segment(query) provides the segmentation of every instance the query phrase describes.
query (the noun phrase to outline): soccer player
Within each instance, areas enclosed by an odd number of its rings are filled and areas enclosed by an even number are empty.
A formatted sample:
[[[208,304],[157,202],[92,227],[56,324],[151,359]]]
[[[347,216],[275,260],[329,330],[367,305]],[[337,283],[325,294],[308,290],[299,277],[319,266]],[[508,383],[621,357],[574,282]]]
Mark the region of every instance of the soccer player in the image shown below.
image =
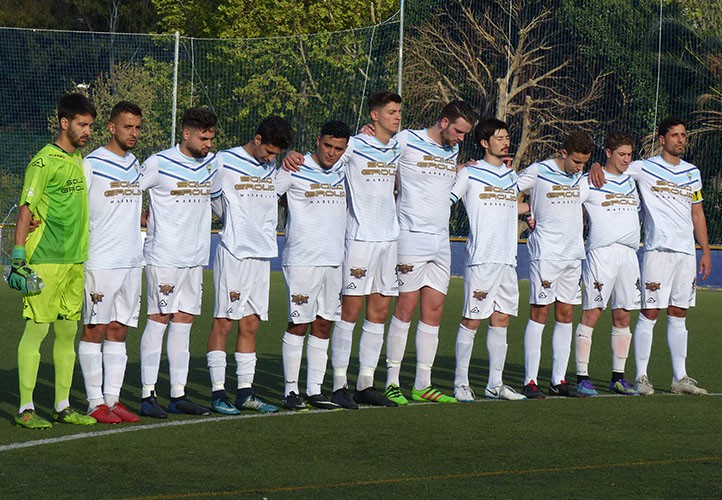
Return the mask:
[[[611,132],[606,139],[605,152],[607,159],[603,172],[607,182],[600,188],[591,185],[588,199],[584,202],[589,228],[586,245],[587,256],[582,265],[582,273],[584,286],[583,313],[575,333],[575,356],[577,371],[577,382],[574,389],[587,396],[598,396],[597,392],[589,378],[588,369],[594,327],[611,298],[613,324],[611,333],[612,373],[609,387],[612,392],[625,395],[638,395],[637,391],[623,378],[632,335],[629,329],[631,310],[639,310],[641,303],[639,266],[637,256],[640,240],[639,209],[639,199],[634,182],[626,173],[632,158],[633,136],[619,132]],[[583,183],[588,183],[585,175]]]
[[[282,350],[285,384],[284,409],[303,411],[307,408],[299,392],[298,383],[305,335],[310,326],[311,332],[306,343],[307,373],[305,403],[313,407],[323,409],[338,409],[339,405],[330,400],[320,391],[327,365],[329,337],[333,321],[340,320],[342,280],[346,218],[345,165],[340,160],[348,144],[351,129],[344,122],[334,120],[325,123],[321,128],[314,153],[306,153],[300,172],[280,170],[275,179],[279,196],[285,193],[287,199],[286,242],[282,258],[283,270],[288,292],[288,325],[283,337]]]
[[[107,145],[96,149],[85,158],[84,163],[89,203],[89,242],[88,259],[85,265],[85,290],[83,306],[83,331],[78,348],[78,357],[84,378],[88,403],[88,414],[101,423],[137,422],[140,418],[128,410],[119,400],[127,362],[126,339],[129,327],[137,327],[142,283],[142,238],[140,227],[142,196],[138,161],[130,150],[136,145],[142,123],[142,111],[136,104],[122,100],[111,109],[108,127],[111,137]]]
[[[167,414],[157,402],[155,387],[157,382],[164,335],[168,325],[167,353],[170,376],[170,394],[169,413],[208,415],[210,411],[190,400],[185,393],[190,359],[189,344],[193,318],[201,312],[203,268],[209,261],[211,230],[211,183],[217,171],[217,156],[210,152],[217,122],[216,114],[206,108],[190,108],[185,111],[182,118],[182,137],[179,145],[152,155],[141,166],[140,188],[149,192],[150,203],[144,252],[146,267],[148,318],[141,340],[140,352],[142,389],[141,415],[157,418],[166,418]]]
[[[671,393],[702,395],[708,392],[686,373],[686,359],[688,336],[686,321],[688,309],[695,305],[697,271],[703,282],[711,272],[711,256],[708,240],[706,220],[702,204],[700,169],[682,159],[687,143],[687,123],[676,117],[667,117],[659,123],[658,134],[662,149],[661,155],[631,163],[627,171],[628,175],[636,180],[643,201],[645,242],[642,269],[642,309],[637,322],[634,335],[634,346],[637,375],[635,389],[642,395],[654,395],[654,388],[647,373],[653,337],[653,329],[662,308],[667,308],[667,336],[673,371]],[[696,261],[695,239],[701,248],[702,254],[697,268]],[[601,185],[601,179],[594,178],[595,185]],[[596,168],[595,177],[601,172]]]
[[[240,409],[255,410],[264,413],[276,412],[279,408],[265,402],[253,392],[252,386],[256,367],[256,336],[261,320],[268,321],[268,311],[270,275],[270,259],[277,256],[276,228],[277,224],[277,198],[274,183],[277,155],[290,146],[293,140],[293,131],[288,121],[273,115],[261,122],[253,139],[244,145],[221,152],[219,171],[212,185],[213,211],[223,222],[220,242],[216,249],[214,264],[214,287],[215,291],[214,318],[208,341],[207,361],[212,385],[211,408],[221,414],[238,414]],[[227,337],[238,320],[238,333],[235,346],[237,385],[235,404],[228,399],[225,388]]]
[[[26,171],[18,212],[10,274],[8,278],[9,287],[23,292],[23,316],[26,320],[25,328],[18,347],[18,365],[20,406],[14,422],[21,427],[33,429],[51,428],[53,424],[36,414],[33,398],[41,356],[39,349],[52,323],[55,336],[53,350],[53,361],[55,372],[55,399],[52,417],[55,422],[92,426],[96,420],[71,408],[69,398],[75,360],[74,342],[83,302],[83,264],[87,257],[88,247],[88,202],[85,177],[79,149],[87,144],[96,115],[96,109],[87,97],[74,93],[61,96],[57,104],[57,114],[60,131],[56,141],[42,148],[31,161]],[[44,287],[40,293],[28,293],[28,285],[35,272],[44,281]],[[32,219],[39,219],[39,226],[29,234]]]
[[[464,310],[456,341],[456,359],[454,397],[461,402],[473,402],[476,396],[470,387],[468,373],[476,331],[483,319],[489,319],[486,341],[489,359],[489,378],[484,394],[489,399],[522,400],[527,399],[502,381],[507,349],[507,331],[511,316],[517,316],[519,295],[516,268],[518,212],[528,209],[525,203],[519,208],[517,202],[517,174],[502,162],[509,154],[510,139],[507,124],[495,117],[480,121],[475,130],[475,140],[484,150],[484,159],[460,170],[451,193],[452,203],[462,199],[469,218],[470,230],[467,246],[467,262],[464,275]]]
[[[397,276],[395,271],[399,230],[394,192],[399,146],[393,137],[398,131],[401,115],[401,96],[389,91],[381,91],[368,98],[369,113],[374,129],[374,136],[359,134],[351,138],[341,161],[346,162],[347,213],[346,244],[343,268],[343,282],[341,319],[335,323],[331,340],[333,374],[333,388],[332,401],[347,409],[357,409],[359,404],[392,407],[399,406],[373,387],[374,376],[383,345],[385,323],[392,298],[398,295]],[[365,302],[366,315],[359,344],[359,375],[353,396],[347,387],[347,371],[349,366],[354,328]],[[284,161],[284,169],[295,170],[303,163],[303,156],[295,152],[289,152]]]
[[[521,192],[530,191],[531,214],[535,220],[536,226],[528,238],[528,246],[530,257],[530,318],[526,327],[524,341],[525,363],[525,385],[521,394],[530,399],[543,399],[544,395],[537,385],[543,331],[550,307],[554,304],[556,322],[553,331],[552,342],[553,362],[549,394],[554,396],[583,397],[572,385],[566,383],[565,378],[571,347],[574,304],[581,304],[581,262],[585,257],[583,237],[583,217],[582,204],[588,196],[589,188],[587,182],[581,182],[581,173],[593,150],[593,143],[590,136],[581,132],[572,132],[565,138],[559,155],[552,159],[532,164],[519,175],[518,185]]]
[[[450,210],[449,195],[456,176],[459,144],[472,129],[478,118],[473,109],[463,101],[455,100],[444,106],[436,123],[427,129],[401,131],[395,138],[399,144],[397,205],[400,229],[397,264],[399,294],[387,336],[387,378],[385,396],[398,404],[409,404],[399,387],[399,375],[413,313],[420,305],[420,316],[415,337],[417,363],[415,380],[411,393],[412,400],[445,403],[457,403],[456,399],[437,390],[431,385],[431,372],[439,341],[439,329],[450,276],[451,255],[448,230]]]

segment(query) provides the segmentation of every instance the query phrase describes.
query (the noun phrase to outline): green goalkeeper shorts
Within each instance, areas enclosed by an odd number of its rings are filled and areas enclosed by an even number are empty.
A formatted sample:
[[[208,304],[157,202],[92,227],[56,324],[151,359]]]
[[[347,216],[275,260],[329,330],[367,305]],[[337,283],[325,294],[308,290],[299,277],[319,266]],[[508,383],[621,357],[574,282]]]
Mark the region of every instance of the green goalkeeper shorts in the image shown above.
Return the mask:
[[[84,288],[84,264],[32,264],[31,269],[35,270],[44,283],[44,287],[39,295],[23,296],[23,317],[38,323],[48,323],[53,322],[60,318],[71,320],[79,320],[81,316]]]

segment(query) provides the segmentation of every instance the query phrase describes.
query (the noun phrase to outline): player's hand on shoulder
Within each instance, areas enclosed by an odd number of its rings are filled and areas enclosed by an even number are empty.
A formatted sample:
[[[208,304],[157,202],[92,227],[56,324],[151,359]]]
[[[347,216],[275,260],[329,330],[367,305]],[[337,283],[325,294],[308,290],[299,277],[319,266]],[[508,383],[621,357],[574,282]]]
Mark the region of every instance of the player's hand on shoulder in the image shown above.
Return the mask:
[[[365,135],[374,136],[375,136],[375,127],[373,123],[370,123],[365,125],[360,129],[360,133]]]
[[[293,150],[289,150],[286,154],[284,158],[282,166],[285,171],[294,172],[299,172],[300,168],[304,163],[304,156],[300,153]]]
[[[598,162],[594,162],[590,168],[589,173],[589,183],[595,187],[600,188],[606,183],[606,179],[601,164]]]
[[[457,164],[457,172],[461,171],[462,169],[467,167],[468,166],[474,166],[478,164],[478,161],[474,159],[471,159],[466,162],[462,164]]]

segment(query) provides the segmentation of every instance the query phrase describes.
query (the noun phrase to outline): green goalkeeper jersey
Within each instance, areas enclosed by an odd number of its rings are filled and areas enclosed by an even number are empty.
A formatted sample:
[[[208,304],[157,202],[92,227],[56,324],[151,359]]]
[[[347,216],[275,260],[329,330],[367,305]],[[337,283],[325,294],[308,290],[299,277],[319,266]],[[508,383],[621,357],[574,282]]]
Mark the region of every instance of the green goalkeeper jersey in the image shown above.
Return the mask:
[[[88,243],[88,201],[85,176],[80,152],[69,154],[55,144],[48,144],[37,153],[30,163],[26,171],[20,204],[27,205],[36,219],[40,220],[40,226],[28,235],[26,246],[29,263],[52,263],[61,264],[82,263],[87,259]]]

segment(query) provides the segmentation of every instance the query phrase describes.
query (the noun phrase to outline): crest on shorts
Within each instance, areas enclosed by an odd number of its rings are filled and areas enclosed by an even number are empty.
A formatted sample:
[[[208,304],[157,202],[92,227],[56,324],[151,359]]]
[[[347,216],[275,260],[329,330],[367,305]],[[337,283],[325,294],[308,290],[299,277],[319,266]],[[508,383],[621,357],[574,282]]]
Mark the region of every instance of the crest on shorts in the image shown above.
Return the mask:
[[[661,286],[660,282],[646,282],[645,284],[645,288],[650,291],[654,292],[659,290]]]
[[[351,268],[350,271],[350,275],[355,278],[359,279],[365,277],[367,273],[367,269],[363,268]]]
[[[541,282],[542,287],[545,289],[547,289],[551,288],[552,284],[552,281],[542,279]]]
[[[90,295],[91,301],[96,304],[102,302],[104,295],[104,294],[97,292],[91,292]]]
[[[473,293],[473,298],[479,301],[482,301],[487,298],[489,292],[480,290],[474,290]]]
[[[414,265],[410,264],[397,264],[396,269],[397,273],[404,274],[406,274],[414,270]]]
[[[230,290],[229,293],[229,298],[231,302],[235,302],[239,300],[240,300],[241,295],[239,291],[234,290]]]
[[[604,284],[598,281],[595,281],[593,285],[595,290],[599,291],[600,292],[602,291]]]
[[[171,284],[161,284],[160,283],[159,288],[160,293],[167,296],[173,293],[175,285]]]
[[[299,294],[292,294],[291,297],[291,301],[295,304],[300,305],[307,304],[309,299],[309,295]]]

